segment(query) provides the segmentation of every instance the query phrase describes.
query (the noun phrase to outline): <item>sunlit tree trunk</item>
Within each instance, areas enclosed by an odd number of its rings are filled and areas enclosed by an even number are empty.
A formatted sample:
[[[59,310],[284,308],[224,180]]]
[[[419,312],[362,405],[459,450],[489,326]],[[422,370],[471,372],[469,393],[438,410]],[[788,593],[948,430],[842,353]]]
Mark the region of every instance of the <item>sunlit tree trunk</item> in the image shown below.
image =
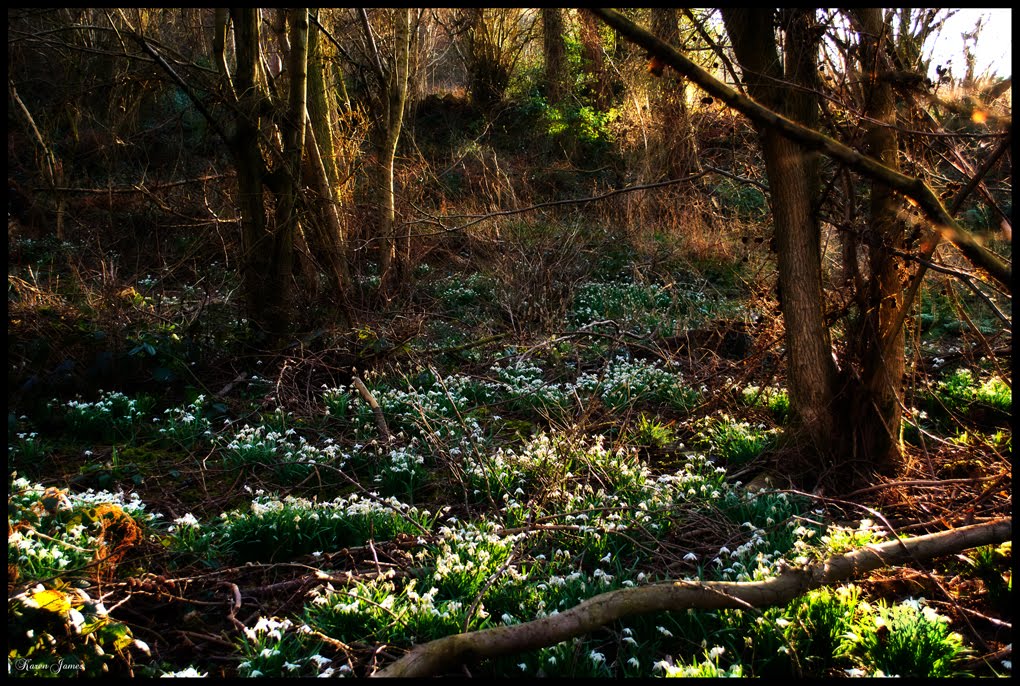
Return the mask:
[[[274,338],[287,334],[293,322],[293,289],[294,241],[298,226],[297,206],[305,135],[307,84],[307,9],[289,10],[288,62],[289,82],[286,105],[274,107],[268,87],[260,41],[259,9],[235,8],[230,13],[234,26],[236,69],[232,80],[224,71],[224,88],[235,89],[237,105],[234,130],[228,143],[237,169],[242,240],[241,272],[250,316],[259,329]],[[226,15],[217,12],[214,33],[214,61],[222,68],[226,67],[225,55]],[[272,171],[263,154],[263,146],[280,145]],[[279,123],[269,116],[277,109],[283,110]],[[279,138],[274,134],[278,124]]]
[[[766,126],[761,132],[763,152],[769,182],[777,256],[780,302],[785,324],[791,408],[797,430],[808,455],[830,455],[839,424],[834,419],[838,372],[832,354],[829,331],[824,320],[820,240],[820,230],[815,215],[818,177],[816,156]],[[811,86],[805,74],[814,73],[819,34],[814,26],[812,9],[795,10],[786,19],[785,72],[775,38],[773,9],[723,9],[723,18],[749,94],[758,101],[811,127],[817,123],[816,94],[799,89],[797,85]]]
[[[406,230],[400,231],[396,225],[395,198],[395,157],[402,126],[408,91],[412,33],[411,28],[411,9],[399,8],[394,11],[394,52],[392,64],[386,76],[386,91],[383,97],[383,120],[381,129],[377,135],[379,164],[378,168],[377,199],[379,210],[379,233],[382,243],[380,258],[381,284],[386,288],[402,281],[404,269],[409,258],[409,236]]]
[[[567,83],[567,69],[565,49],[565,25],[563,15],[563,9],[550,7],[541,9],[543,37],[544,75],[545,94],[548,102],[552,105],[558,105],[563,99],[566,93]]]
[[[686,98],[686,87],[683,79],[672,68],[663,71],[653,86],[650,101],[655,133],[660,143],[651,147],[653,160],[662,178],[680,178],[699,168],[695,141]],[[651,32],[674,47],[680,45],[679,18],[676,8],[656,7],[651,9]]]
[[[587,85],[590,90],[592,104],[599,110],[603,110],[608,107],[610,100],[610,93],[609,80],[606,69],[603,42],[600,30],[600,24],[592,14],[583,11],[578,13],[582,59],[582,67],[587,77]]]
[[[903,304],[902,259],[896,253],[904,250],[905,227],[898,217],[902,207],[894,192],[883,184],[875,182],[871,187],[870,225],[865,235],[867,249],[869,278],[864,296],[865,311],[861,312],[856,344],[860,364],[863,395],[856,410],[862,415],[853,422],[858,429],[858,451],[878,468],[889,468],[897,463],[905,363],[905,341],[903,328],[896,323],[896,314]],[[861,77],[864,84],[864,105],[867,153],[891,169],[899,170],[898,138],[896,128],[897,107],[892,85],[881,75],[890,71],[885,58],[890,28],[883,19],[881,8],[858,8],[852,11],[859,25],[861,52]]]

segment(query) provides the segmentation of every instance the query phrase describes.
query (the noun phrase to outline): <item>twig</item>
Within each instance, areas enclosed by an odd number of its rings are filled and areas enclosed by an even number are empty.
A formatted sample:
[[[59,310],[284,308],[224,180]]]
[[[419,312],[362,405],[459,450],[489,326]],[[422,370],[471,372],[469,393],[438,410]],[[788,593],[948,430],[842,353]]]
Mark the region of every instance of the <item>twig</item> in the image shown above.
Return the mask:
[[[514,558],[514,552],[512,549],[506,561],[497,570],[492,573],[478,593],[474,601],[468,611],[465,617],[463,627],[463,632],[467,632],[469,628],[471,620],[478,608],[484,596],[489,589],[503,574],[508,569],[512,563]]]
[[[910,487],[941,486],[949,484],[964,483],[974,483],[996,479],[1001,477],[995,475],[978,477],[951,479],[926,479],[902,481],[895,481],[878,484],[856,490],[843,496],[844,498],[849,499],[867,493],[887,488],[900,487]]]
[[[364,400],[372,409],[379,432],[384,441],[391,441],[392,435],[388,427],[382,410],[378,402],[361,379],[356,376],[352,378],[352,383]]]

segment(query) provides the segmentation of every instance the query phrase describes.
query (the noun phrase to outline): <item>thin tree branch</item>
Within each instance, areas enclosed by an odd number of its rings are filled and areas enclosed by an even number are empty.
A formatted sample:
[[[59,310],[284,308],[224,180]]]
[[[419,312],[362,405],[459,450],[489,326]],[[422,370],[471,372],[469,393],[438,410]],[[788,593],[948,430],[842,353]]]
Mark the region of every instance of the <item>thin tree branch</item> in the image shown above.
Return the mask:
[[[936,194],[920,179],[904,175],[818,131],[805,127],[765,107],[725,85],[672,47],[614,10],[595,8],[589,10],[631,41],[644,48],[709,93],[743,114],[759,126],[774,129],[785,137],[811,150],[819,151],[870,178],[880,181],[917,204],[933,223],[940,234],[955,245],[973,263],[986,271],[1005,288],[1011,292],[1011,264],[986,248],[968,231],[959,225],[942,204]]]

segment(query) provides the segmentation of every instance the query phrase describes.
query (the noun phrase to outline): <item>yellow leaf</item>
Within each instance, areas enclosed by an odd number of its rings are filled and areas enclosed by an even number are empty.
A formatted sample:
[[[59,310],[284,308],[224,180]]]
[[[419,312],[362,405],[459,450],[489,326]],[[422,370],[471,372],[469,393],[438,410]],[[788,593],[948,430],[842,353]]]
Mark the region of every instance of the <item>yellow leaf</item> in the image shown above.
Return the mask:
[[[32,600],[42,609],[48,610],[60,614],[66,614],[71,609],[71,603],[67,595],[59,591],[53,590],[45,590],[36,592],[32,596]]]

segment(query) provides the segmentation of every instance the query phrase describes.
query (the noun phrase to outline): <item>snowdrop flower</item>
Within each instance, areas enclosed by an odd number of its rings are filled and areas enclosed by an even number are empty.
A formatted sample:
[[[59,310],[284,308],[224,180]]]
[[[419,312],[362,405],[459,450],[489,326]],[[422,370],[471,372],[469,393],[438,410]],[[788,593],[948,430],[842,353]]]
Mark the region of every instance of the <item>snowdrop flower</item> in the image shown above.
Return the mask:
[[[688,552],[684,557],[683,559],[687,561],[695,561],[699,558],[698,557],[695,553],[691,552]]]
[[[653,667],[653,671],[668,671],[673,667],[667,660],[661,660],[654,663]]]

